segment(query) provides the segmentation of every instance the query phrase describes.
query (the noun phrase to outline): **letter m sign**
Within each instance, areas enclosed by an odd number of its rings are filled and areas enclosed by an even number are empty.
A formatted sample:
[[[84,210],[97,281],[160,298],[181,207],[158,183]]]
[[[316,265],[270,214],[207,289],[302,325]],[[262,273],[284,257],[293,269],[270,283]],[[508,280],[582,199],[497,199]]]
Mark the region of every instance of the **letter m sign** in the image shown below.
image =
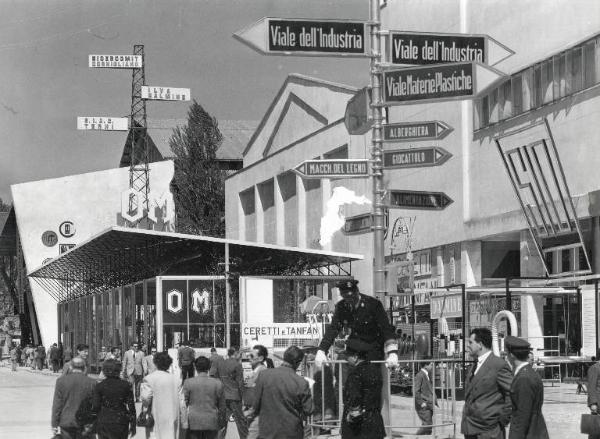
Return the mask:
[[[545,118],[542,122],[505,134],[494,139],[535,243],[540,256],[544,262],[548,275],[582,274],[590,272],[590,266],[577,215],[557,148],[548,123]],[[555,258],[546,256],[558,250],[576,251],[583,252],[584,258],[578,258],[578,261],[585,261],[575,268],[559,273],[551,265]]]

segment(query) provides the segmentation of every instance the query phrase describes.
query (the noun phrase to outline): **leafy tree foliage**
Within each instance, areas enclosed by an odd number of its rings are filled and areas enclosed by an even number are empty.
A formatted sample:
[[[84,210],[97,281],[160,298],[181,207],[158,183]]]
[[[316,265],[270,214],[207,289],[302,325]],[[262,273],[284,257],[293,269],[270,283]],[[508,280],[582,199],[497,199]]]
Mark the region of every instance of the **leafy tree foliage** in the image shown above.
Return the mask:
[[[11,208],[11,205],[4,202],[2,198],[0,198],[0,212],[9,212]]]
[[[177,231],[183,233],[198,234],[219,237],[225,237],[225,182],[226,172],[220,169],[216,159],[216,152],[222,141],[222,135],[219,130],[217,120],[204,110],[202,106],[194,100],[188,111],[188,120],[187,125],[175,128],[169,142],[170,147],[174,155],[175,171],[173,182],[173,190],[175,201],[177,217]]]

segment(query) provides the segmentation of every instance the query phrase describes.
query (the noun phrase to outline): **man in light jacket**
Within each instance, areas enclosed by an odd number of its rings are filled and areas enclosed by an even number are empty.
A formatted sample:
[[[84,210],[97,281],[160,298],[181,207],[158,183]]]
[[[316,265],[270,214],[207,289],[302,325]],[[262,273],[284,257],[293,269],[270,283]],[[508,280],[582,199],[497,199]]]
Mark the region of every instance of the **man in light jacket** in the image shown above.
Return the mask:
[[[144,357],[143,353],[139,348],[139,343],[134,342],[130,350],[126,351],[123,358],[123,378],[130,382],[133,387],[136,402],[139,402],[140,393],[139,392],[140,384],[143,377],[143,368],[142,361]]]

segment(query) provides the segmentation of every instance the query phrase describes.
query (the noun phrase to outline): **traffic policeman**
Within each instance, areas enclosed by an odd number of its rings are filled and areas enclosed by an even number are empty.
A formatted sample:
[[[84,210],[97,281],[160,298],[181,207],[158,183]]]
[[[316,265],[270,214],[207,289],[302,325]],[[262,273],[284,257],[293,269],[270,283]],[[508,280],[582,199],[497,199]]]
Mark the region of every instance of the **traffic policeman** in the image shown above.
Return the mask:
[[[340,332],[349,330],[348,340],[357,339],[372,346],[366,358],[370,361],[385,360],[388,367],[398,367],[398,348],[394,329],[390,323],[381,302],[375,298],[359,292],[357,279],[339,281],[336,285],[343,299],[336,304],[331,323],[327,329],[320,344],[315,359],[315,365],[319,368],[327,359],[327,352]]]

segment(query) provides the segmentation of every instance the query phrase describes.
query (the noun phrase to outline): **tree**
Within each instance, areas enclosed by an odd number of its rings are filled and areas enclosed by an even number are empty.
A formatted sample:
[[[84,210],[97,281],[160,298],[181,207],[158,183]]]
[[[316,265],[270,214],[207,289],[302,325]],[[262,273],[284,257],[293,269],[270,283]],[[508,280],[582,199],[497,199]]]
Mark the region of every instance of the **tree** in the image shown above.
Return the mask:
[[[4,203],[3,199],[1,197],[0,200],[0,212],[9,212],[11,208],[11,205],[9,204]]]
[[[225,182],[226,172],[220,169],[216,157],[216,152],[222,141],[222,135],[219,130],[217,120],[211,116],[194,100],[188,111],[188,121],[186,126],[178,127],[174,130],[169,142],[172,151],[174,155],[175,172],[172,186],[175,200],[177,219],[177,231],[183,233],[198,234],[219,237],[225,237]]]

